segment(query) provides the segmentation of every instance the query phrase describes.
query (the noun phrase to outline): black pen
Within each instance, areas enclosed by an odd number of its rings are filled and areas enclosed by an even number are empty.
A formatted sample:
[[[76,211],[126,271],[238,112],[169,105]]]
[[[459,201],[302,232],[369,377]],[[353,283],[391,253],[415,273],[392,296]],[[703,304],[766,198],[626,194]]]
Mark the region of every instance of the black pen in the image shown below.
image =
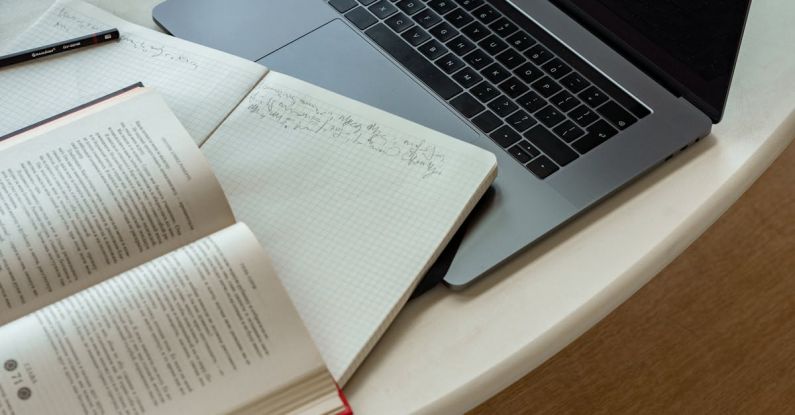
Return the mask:
[[[116,28],[77,38],[12,54],[0,57],[0,68],[14,64],[20,63],[61,53],[111,41],[119,39],[119,32]]]

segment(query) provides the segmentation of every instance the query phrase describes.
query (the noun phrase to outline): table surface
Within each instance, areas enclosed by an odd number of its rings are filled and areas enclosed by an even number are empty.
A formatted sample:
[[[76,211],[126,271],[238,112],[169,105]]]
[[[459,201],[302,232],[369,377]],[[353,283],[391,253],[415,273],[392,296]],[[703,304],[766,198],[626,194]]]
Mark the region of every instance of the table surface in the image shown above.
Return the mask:
[[[517,414],[532,408],[533,415],[584,414],[792,414],[795,407],[795,306],[792,295],[795,291],[795,256],[791,253],[795,245],[795,147],[794,141],[733,205],[691,245],[644,286],[597,324],[520,380],[476,408],[470,415]]]
[[[795,58],[790,41],[795,35],[795,3],[788,0],[754,1],[724,118],[708,137],[640,179],[465,291],[452,292],[440,286],[407,305],[345,389],[357,414],[380,414],[416,412],[460,412],[473,407],[520,378],[587,330],[635,292],[689,245],[748,188],[795,136]],[[53,1],[49,0],[0,0],[0,50],[18,32],[26,29]],[[154,29],[150,10],[160,0],[92,0],[96,4],[128,20]]]

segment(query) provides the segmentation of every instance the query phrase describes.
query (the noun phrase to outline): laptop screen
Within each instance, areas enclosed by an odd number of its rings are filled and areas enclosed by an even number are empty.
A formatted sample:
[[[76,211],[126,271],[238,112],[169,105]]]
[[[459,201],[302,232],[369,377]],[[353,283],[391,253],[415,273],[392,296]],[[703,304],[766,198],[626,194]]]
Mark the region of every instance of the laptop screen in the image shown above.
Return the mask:
[[[552,0],[616,48],[625,52],[629,58],[672,90],[679,92],[717,122],[722,115],[750,1],[740,0]]]

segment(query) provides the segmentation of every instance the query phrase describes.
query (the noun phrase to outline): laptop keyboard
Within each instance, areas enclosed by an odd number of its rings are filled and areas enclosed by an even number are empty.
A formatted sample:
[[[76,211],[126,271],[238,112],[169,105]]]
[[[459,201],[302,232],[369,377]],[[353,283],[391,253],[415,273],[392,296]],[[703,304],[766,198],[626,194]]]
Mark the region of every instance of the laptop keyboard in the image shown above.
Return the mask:
[[[402,65],[540,179],[546,178],[647,115],[650,111],[532,21],[504,1],[464,0],[330,0],[329,4]]]

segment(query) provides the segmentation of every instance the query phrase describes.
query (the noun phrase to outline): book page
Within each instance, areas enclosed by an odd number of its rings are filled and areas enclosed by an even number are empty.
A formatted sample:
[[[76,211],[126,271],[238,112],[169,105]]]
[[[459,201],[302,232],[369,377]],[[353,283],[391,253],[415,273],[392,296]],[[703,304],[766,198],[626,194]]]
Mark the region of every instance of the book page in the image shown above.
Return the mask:
[[[4,135],[137,82],[158,90],[197,143],[202,143],[263,76],[267,70],[259,64],[129,23],[95,7],[79,1],[57,1],[32,27],[17,38],[8,52],[18,51],[67,40],[115,27],[120,30],[121,40],[0,69],[0,136]]]
[[[155,414],[210,414],[225,413],[254,405],[261,398],[314,373],[325,372],[327,390],[336,391],[332,380],[260,245],[245,225],[238,224],[220,231],[53,304],[0,328],[0,362],[6,369],[0,368],[0,413],[13,414],[100,413]]]
[[[494,177],[497,168],[494,154],[344,97],[278,73],[271,71],[202,147],[226,193],[237,219],[248,224],[268,251],[281,278],[335,378],[343,385],[407,299],[413,287]]]
[[[157,93],[147,88],[105,102],[103,109],[90,108],[5,141],[0,152],[0,324],[6,323],[75,292],[232,224],[234,218],[223,194],[204,157]]]

